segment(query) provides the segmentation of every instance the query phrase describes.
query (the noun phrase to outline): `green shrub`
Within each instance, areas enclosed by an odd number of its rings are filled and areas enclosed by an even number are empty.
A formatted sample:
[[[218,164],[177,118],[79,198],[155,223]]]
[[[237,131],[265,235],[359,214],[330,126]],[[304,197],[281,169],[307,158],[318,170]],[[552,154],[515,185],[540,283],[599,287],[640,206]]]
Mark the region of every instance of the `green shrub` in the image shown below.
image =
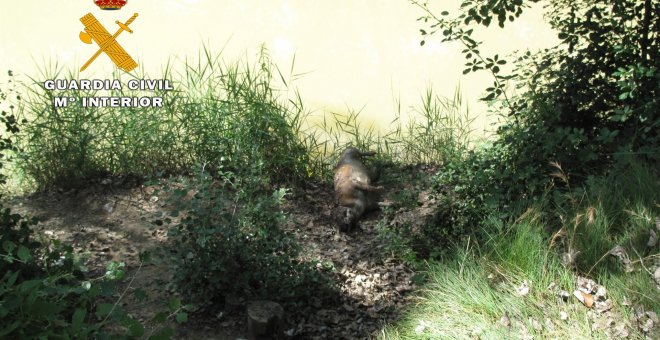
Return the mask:
[[[258,169],[250,176],[239,177],[229,172],[219,171],[217,181],[203,171],[188,183],[174,185],[175,189],[171,189],[173,202],[179,202],[178,208],[167,217],[168,222],[179,218],[170,232],[176,266],[175,281],[179,291],[202,308],[214,303],[221,306],[226,297],[266,298],[288,304],[300,304],[314,296],[321,298],[327,297],[332,290],[329,279],[316,271],[314,264],[304,262],[298,259],[299,247],[295,240],[279,228],[285,217],[280,207],[287,192],[284,188],[276,190],[270,194],[266,180],[258,176],[262,172]],[[189,198],[183,198],[191,192],[195,193]]]
[[[12,212],[0,204],[0,274],[0,338],[28,339],[41,338],[93,338],[106,339],[111,337],[119,339],[145,336],[145,326],[120,307],[117,290],[125,275],[125,266],[119,263],[109,263],[107,272],[101,278],[89,279],[85,277],[86,268],[82,264],[82,258],[74,253],[73,247],[56,240],[36,240],[33,228],[37,221]],[[0,140],[0,170],[6,163],[9,151],[16,151],[11,135],[20,132],[13,112],[3,112],[0,121],[4,126]],[[153,339],[165,339],[173,335],[170,328],[156,326],[148,335]],[[7,99],[7,93],[0,88],[0,105]],[[0,184],[5,184],[5,174],[0,171]],[[182,315],[182,310],[174,309],[171,316]],[[166,321],[166,317],[158,319],[157,324]]]

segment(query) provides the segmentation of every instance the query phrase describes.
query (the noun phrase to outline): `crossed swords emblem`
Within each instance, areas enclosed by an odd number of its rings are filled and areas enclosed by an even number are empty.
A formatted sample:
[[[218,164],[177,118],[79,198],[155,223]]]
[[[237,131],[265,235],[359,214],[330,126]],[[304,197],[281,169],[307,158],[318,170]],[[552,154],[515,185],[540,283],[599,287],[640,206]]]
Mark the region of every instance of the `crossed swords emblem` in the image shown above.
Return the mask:
[[[80,72],[84,71],[103,51],[114,62],[116,66],[127,72],[129,72],[138,66],[136,62],[131,57],[119,44],[115,39],[124,31],[134,33],[128,26],[137,18],[138,14],[136,13],[127,21],[123,23],[116,21],[119,28],[112,36],[90,12],[79,20],[85,25],[84,31],[80,32],[79,37],[82,42],[90,45],[93,41],[99,46],[99,50],[81,67]]]

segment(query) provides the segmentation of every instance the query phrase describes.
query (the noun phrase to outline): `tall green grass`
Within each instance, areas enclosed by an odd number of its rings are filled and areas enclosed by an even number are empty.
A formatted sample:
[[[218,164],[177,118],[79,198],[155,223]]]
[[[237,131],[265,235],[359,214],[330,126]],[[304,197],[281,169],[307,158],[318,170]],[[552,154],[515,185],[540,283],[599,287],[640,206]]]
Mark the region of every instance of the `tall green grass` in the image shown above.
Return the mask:
[[[342,149],[349,145],[378,152],[383,157],[395,162],[404,164],[427,163],[441,164],[450,159],[462,156],[468,149],[470,145],[473,131],[472,124],[475,119],[465,107],[459,87],[451,98],[441,96],[435,93],[431,87],[420,97],[420,103],[404,111],[399,100],[395,98],[394,107],[394,119],[387,125],[377,129],[372,125],[366,125],[360,115],[361,111],[349,110],[346,114],[334,113],[324,116],[323,121],[318,125],[322,135],[333,149]]]
[[[550,195],[520,213],[516,220],[505,223],[495,217],[486,223],[489,237],[487,242],[456,251],[456,256],[447,262],[430,264],[428,268],[429,283],[415,305],[411,307],[400,322],[384,329],[382,339],[479,338],[525,337],[586,339],[612,337],[614,333],[606,334],[607,330],[592,327],[598,320],[598,313],[584,306],[572,296],[578,275],[588,277],[607,289],[607,298],[612,299],[614,306],[610,313],[617,326],[624,325],[632,338],[644,338],[643,334],[632,319],[635,309],[660,312],[660,298],[651,272],[660,260],[660,246],[647,244],[660,213],[660,183],[656,169],[634,162],[604,177],[591,179],[582,190],[572,190],[560,197],[563,209],[557,209],[558,218],[549,216],[557,200]],[[621,246],[631,261],[633,272],[627,272],[624,263],[608,252],[616,246]],[[562,255],[570,251],[579,252],[574,263],[566,262]],[[523,297],[518,291],[524,281],[529,285],[529,293]],[[564,302],[557,294],[560,289],[569,292],[568,301]],[[656,327],[649,336],[656,336],[660,333]],[[560,318],[561,311],[569,317],[565,321]],[[503,325],[502,318],[506,315],[508,326]]]
[[[186,60],[182,68],[168,64],[157,78],[171,79],[175,91],[138,92],[125,88],[113,91],[46,91],[42,85],[43,79],[65,78],[76,79],[81,75],[71,71],[66,73],[59,67],[41,69],[41,74],[29,85],[20,112],[28,122],[24,127],[18,141],[22,151],[18,160],[19,167],[41,187],[52,185],[70,186],[81,180],[101,174],[131,174],[148,176],[160,173],[183,173],[199,164],[216,169],[224,167],[236,172],[249,171],[279,182],[301,181],[317,170],[307,153],[309,138],[301,138],[302,118],[305,114],[305,109],[300,100],[295,101],[280,97],[273,85],[275,68],[264,49],[259,55],[257,62],[241,61],[229,64],[205,48],[195,61]],[[164,100],[164,108],[85,108],[74,104],[61,108],[54,108],[53,97],[73,97],[80,103],[81,97],[108,95],[122,97],[147,96],[161,96]],[[117,73],[114,78],[126,83],[128,75]],[[149,78],[146,74],[137,78]]]
[[[199,164],[209,170],[227,169],[237,173],[246,172],[277,182],[298,182],[311,178],[328,178],[339,150],[350,145],[379,152],[383,158],[405,163],[441,163],[464,152],[469,142],[472,118],[463,106],[458,88],[453,98],[443,98],[429,89],[421,98],[421,105],[404,113],[399,102],[395,103],[396,118],[389,126],[379,130],[364,124],[359,111],[349,110],[347,114],[327,113],[319,125],[310,124],[309,113],[293,83],[300,75],[294,73],[294,60],[287,76],[271,60],[266,49],[262,48],[255,61],[246,58],[235,62],[228,62],[204,46],[195,58],[188,58],[179,63],[168,62],[157,77],[144,74],[130,75],[117,71],[111,79],[119,79],[124,85],[129,78],[170,79],[175,91],[131,91],[125,87],[114,91],[48,91],[42,86],[45,79],[79,79],[77,71],[64,69],[55,63],[45,64],[24,88],[25,96],[18,109],[19,116],[27,121],[18,137],[17,143],[21,149],[17,159],[17,167],[39,187],[56,186],[68,187],[80,184],[87,178],[110,174],[129,174],[143,176],[162,174],[185,173]],[[60,108],[53,107],[53,97],[72,97],[78,104],[84,97],[107,96],[124,97],[155,96],[164,98],[164,108],[84,108],[76,103]],[[401,117],[409,113],[409,117],[405,122]]]

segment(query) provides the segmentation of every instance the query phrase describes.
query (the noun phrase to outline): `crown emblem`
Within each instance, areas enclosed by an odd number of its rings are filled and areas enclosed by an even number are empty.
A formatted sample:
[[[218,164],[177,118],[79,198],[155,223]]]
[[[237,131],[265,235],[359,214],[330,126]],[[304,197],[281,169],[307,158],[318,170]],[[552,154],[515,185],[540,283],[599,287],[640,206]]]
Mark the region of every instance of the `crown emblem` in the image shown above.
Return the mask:
[[[120,9],[125,5],[127,1],[125,0],[96,0],[93,2],[103,10],[116,10]]]

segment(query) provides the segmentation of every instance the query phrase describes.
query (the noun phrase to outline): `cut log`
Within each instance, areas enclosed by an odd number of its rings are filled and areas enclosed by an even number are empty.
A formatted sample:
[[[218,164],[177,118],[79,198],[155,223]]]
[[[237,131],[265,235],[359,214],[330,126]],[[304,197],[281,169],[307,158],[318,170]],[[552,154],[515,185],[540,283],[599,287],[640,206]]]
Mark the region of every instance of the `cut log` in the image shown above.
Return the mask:
[[[282,306],[276,302],[268,301],[252,301],[248,303],[247,313],[248,315],[248,339],[252,340],[273,339],[277,339],[282,338],[283,322],[283,317],[284,311]]]

